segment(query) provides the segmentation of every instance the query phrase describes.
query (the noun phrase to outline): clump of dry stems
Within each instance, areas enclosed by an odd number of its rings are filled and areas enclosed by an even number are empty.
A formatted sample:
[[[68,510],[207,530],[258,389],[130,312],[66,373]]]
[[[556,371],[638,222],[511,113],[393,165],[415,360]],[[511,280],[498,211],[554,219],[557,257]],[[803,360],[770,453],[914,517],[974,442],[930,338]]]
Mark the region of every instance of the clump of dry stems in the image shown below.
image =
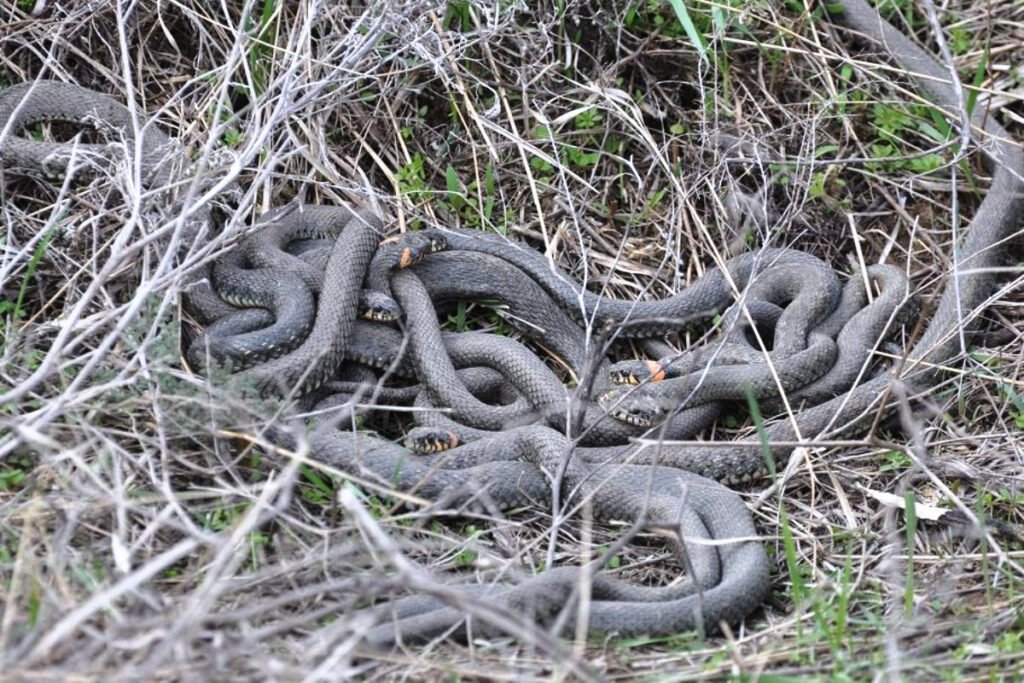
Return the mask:
[[[777,565],[774,598],[732,634],[707,640],[559,642],[535,628],[512,640],[360,657],[357,639],[371,623],[354,611],[366,596],[408,585],[443,592],[445,571],[483,580],[593,556],[621,531],[530,511],[510,517],[478,510],[446,518],[370,487],[358,488],[256,438],[278,407],[235,402],[182,365],[181,346],[197,329],[177,304],[188,273],[231,247],[264,210],[291,201],[368,204],[399,230],[432,225],[477,227],[525,238],[590,287],[618,297],[663,297],[747,243],[800,246],[848,271],[878,260],[905,266],[925,299],[944,285],[954,230],[964,230],[985,185],[974,158],[930,137],[928,108],[909,108],[911,84],[867,46],[854,44],[804,3],[686,3],[706,50],[683,30],[670,2],[386,2],[61,3],[10,1],[0,8],[0,85],[41,78],[66,80],[119,96],[178,140],[182,171],[174,188],[147,188],[123,165],[65,185],[3,175],[0,297],[0,669],[12,676],[148,679],[270,678],[316,680],[354,676],[519,678],[528,676],[804,672],[982,675],[1021,663],[1021,547],[973,526],[915,523],[877,491],[1019,524],[1024,420],[1019,267],[1002,276],[978,344],[927,406],[912,405],[855,449],[806,449],[780,491],[748,497]],[[951,33],[958,73],[982,72],[980,103],[1024,137],[1021,75],[1009,66],[1024,62],[1021,7],[1000,1],[953,4],[938,14]],[[638,581],[669,581],[678,570],[656,542],[625,549],[617,571]],[[927,41],[929,1],[890,14]],[[67,132],[56,126],[36,132],[58,138]]]

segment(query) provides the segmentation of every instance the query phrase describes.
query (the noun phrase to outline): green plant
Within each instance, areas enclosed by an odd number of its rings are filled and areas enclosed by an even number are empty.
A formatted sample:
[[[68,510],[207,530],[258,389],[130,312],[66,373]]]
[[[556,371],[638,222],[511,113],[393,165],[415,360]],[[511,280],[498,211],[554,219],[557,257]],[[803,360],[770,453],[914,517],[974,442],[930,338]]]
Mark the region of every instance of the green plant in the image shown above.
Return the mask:
[[[10,458],[4,462],[0,469],[0,491],[12,491],[21,489],[25,482],[26,477],[31,468],[31,464],[26,458]]]
[[[456,301],[455,312],[447,317],[447,326],[457,332],[464,332],[476,329],[486,329],[495,334],[506,336],[513,331],[499,313],[487,307],[500,305],[500,301],[479,300],[474,303],[484,306],[472,315],[470,305],[465,300]]]
[[[575,116],[574,121],[575,129],[583,131],[596,127],[602,122],[603,117],[600,111],[593,107],[589,107]]]
[[[656,30],[669,37],[681,37],[685,32],[683,25],[677,18],[674,8],[667,2],[660,0],[636,0],[628,5],[623,16],[623,24],[628,27],[637,31],[649,32]],[[699,36],[699,30],[693,25],[694,32]],[[688,15],[685,5],[681,10]],[[700,40],[704,39],[700,36]]]
[[[454,214],[459,216],[464,224],[473,227],[492,226],[492,218],[496,201],[496,191],[493,165],[489,163],[484,166],[484,176],[480,181],[474,180],[468,183],[464,183],[453,166],[447,165],[445,172],[446,193],[442,196],[447,200],[449,210]]]
[[[997,508],[1004,508],[1008,510],[1018,510],[1024,508],[1024,491],[1015,490],[1007,488],[999,488],[994,490],[988,489],[984,490],[979,497],[980,508],[992,515]]]
[[[264,0],[259,20],[258,26],[254,28],[255,35],[247,54],[247,59],[252,77],[253,96],[259,96],[265,92],[275,65],[274,55],[278,34],[280,15],[279,6],[277,0]]]
[[[333,477],[323,474],[314,468],[303,464],[300,469],[302,478],[310,485],[301,487],[301,493],[304,499],[314,504],[324,506],[330,505],[335,500],[336,492]]]
[[[20,319],[26,315],[23,306],[28,287],[34,276],[40,262],[50,245],[57,231],[60,220],[58,220],[42,236],[36,246],[26,266],[24,276],[21,280],[14,303],[7,299],[0,298],[0,315],[9,315],[16,319]],[[0,324],[0,331],[4,326]]]
[[[910,468],[914,462],[905,452],[893,450],[889,450],[882,454],[883,461],[879,466],[879,472],[896,471],[903,471]]]
[[[913,492],[909,491],[904,495],[906,527],[905,541],[906,549],[906,572],[904,592],[904,614],[907,618],[912,614],[914,593],[914,560],[915,538],[917,527],[916,500]]]
[[[412,157],[409,162],[398,169],[394,175],[398,186],[399,192],[415,202],[421,201],[425,196],[429,194],[426,182],[426,173],[424,165],[424,160],[421,154],[417,152]]]
[[[446,9],[443,21],[443,25],[446,29],[467,32],[471,30],[473,26],[471,11],[471,3],[467,0],[450,0]]]
[[[239,522],[250,507],[248,501],[236,504],[227,504],[215,507],[204,515],[203,520],[204,528],[220,532],[226,532]],[[254,570],[259,567],[258,549],[269,544],[270,539],[267,534],[258,530],[248,533],[248,541],[250,548],[250,559],[251,565]]]
[[[466,538],[466,545],[461,549],[453,560],[453,564],[457,567],[465,567],[472,566],[476,561],[478,557],[478,553],[469,546],[473,542],[479,539],[481,532],[475,524],[466,524],[460,532],[460,537]]]
[[[877,102],[870,106],[870,117],[879,140],[871,144],[872,155],[880,160],[866,165],[869,170],[878,171],[884,168],[889,170],[903,168],[920,173],[932,171],[943,166],[947,161],[943,154],[937,152],[908,156],[903,153],[906,137],[911,133],[919,134],[935,145],[943,145],[950,140],[951,130],[947,122],[943,119],[936,120],[931,114],[939,114],[934,108],[921,105],[894,105]]]

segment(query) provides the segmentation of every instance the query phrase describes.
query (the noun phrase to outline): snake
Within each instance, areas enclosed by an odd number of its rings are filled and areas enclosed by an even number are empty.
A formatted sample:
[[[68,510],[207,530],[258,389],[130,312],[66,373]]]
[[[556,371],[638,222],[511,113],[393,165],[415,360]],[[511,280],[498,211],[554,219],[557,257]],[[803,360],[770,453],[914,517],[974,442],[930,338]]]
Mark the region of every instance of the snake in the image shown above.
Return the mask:
[[[844,290],[843,305],[810,335],[820,344],[832,338],[828,330],[837,327],[834,352],[783,351],[780,344],[768,354],[738,335],[743,329],[738,327],[724,337],[722,344],[702,347],[695,352],[644,364],[629,362],[615,365],[608,371],[624,378],[623,384],[637,385],[652,377],[658,380],[636,388],[626,387],[603,394],[600,399],[619,418],[629,422],[649,425],[661,420],[673,409],[693,401],[708,384],[691,371],[715,364],[738,365],[738,369],[717,369],[714,380],[745,388],[751,399],[771,399],[780,387],[792,404],[818,404],[846,391],[869,367],[875,348],[916,311],[916,300],[906,294],[907,278],[899,268],[886,265],[872,265],[867,270],[867,277],[879,285],[881,291],[870,304],[863,301],[867,291],[862,280],[853,277]],[[775,371],[766,377],[763,360],[767,355]],[[768,412],[774,411],[779,405],[770,400],[762,404]],[[726,329],[732,328],[728,320],[734,314],[722,325]],[[730,398],[727,389],[719,398]],[[780,311],[773,322],[783,318]],[[792,372],[785,369],[795,363]]]
[[[534,423],[509,428],[501,419],[515,417],[523,402],[535,407],[558,402],[559,397],[532,396],[541,367],[526,362],[518,388],[525,399],[498,406],[478,402],[471,388],[489,383],[455,367],[445,349],[451,345],[421,318],[432,298],[404,258],[389,255],[381,270],[412,327],[430,334],[408,338],[411,364],[424,386],[414,396],[456,410],[494,430],[440,451],[416,456],[405,447],[374,435],[337,431],[331,419],[317,420],[308,438],[313,456],[323,462],[431,498],[491,499],[503,509],[552,500],[571,507],[586,499],[597,519],[643,520],[643,524],[670,531],[679,561],[688,568],[687,579],[664,589],[634,586],[601,574],[598,566],[555,568],[514,585],[466,589],[548,623],[561,613],[572,627],[580,582],[591,583],[586,624],[597,630],[625,635],[663,635],[739,621],[760,605],[770,588],[769,565],[744,502],[725,485],[749,481],[765,472],[763,440],[738,441],[728,447],[638,443],[584,446],[570,423]],[[770,457],[781,458],[787,448],[777,443],[860,429],[881,410],[895,381],[921,392],[938,383],[942,366],[958,357],[971,333],[965,324],[986,300],[1003,243],[1015,231],[1024,209],[1024,156],[999,124],[977,107],[971,114],[971,126],[987,136],[983,157],[992,174],[991,185],[954,254],[954,264],[930,321],[900,368],[870,372],[867,359],[885,331],[906,317],[902,287],[892,272],[872,267],[866,275],[882,285],[882,306],[844,307],[859,296],[831,286],[799,288],[796,273],[810,267],[815,258],[793,250],[764,249],[725,261],[678,295],[655,301],[620,301],[592,294],[533,250],[505,239],[452,229],[442,231],[447,251],[502,260],[538,286],[562,313],[588,329],[612,329],[626,337],[657,337],[730,305],[743,290],[753,291],[769,305],[789,304],[770,315],[776,336],[774,366],[823,347],[837,334],[832,354],[841,368],[794,378],[791,392],[803,401],[825,399],[765,428]],[[236,378],[262,395],[297,396],[327,386],[359,336],[358,299],[385,232],[383,221],[369,210],[333,206],[321,217],[334,241],[325,257],[319,289],[296,275],[317,299],[315,318],[305,339],[283,354],[243,369]],[[141,130],[139,165],[149,183],[165,179],[168,138],[148,121],[139,126],[120,102],[76,86],[43,81],[12,87],[0,94],[0,165],[52,177],[81,170],[71,162],[109,160],[110,147],[33,141],[20,131],[38,120],[61,120],[120,130],[127,140]],[[864,0],[839,0],[831,18],[880,46],[932,102],[954,120],[961,107],[942,64],[886,22]],[[413,596],[370,608],[383,619],[366,640],[384,648],[398,640],[423,641],[451,631],[463,618],[460,611],[435,599]],[[674,412],[681,397],[705,387],[684,370],[668,384],[646,381],[636,395],[660,399],[668,396]],[[726,363],[709,370],[740,373],[736,380],[759,392],[746,369]],[[274,438],[287,447],[297,444],[293,431],[281,430]],[[575,364],[586,356],[567,342],[562,350]],[[282,333],[291,339],[301,336],[285,325]],[[390,345],[378,357],[397,356]]]
[[[831,274],[816,256],[796,250],[772,248],[741,254],[713,269],[674,296],[649,301],[613,299],[590,292],[569,276],[552,266],[543,255],[528,247],[498,236],[468,230],[446,229],[444,233],[449,249],[487,254],[508,260],[543,287],[561,309],[574,316],[577,321],[598,329],[614,327],[617,332],[626,336],[641,337],[662,336],[676,331],[686,322],[705,318],[720,311],[733,300],[736,289],[753,280],[756,273],[769,267],[786,274],[795,287],[800,285],[800,268],[808,268],[807,274],[823,273],[826,278]],[[826,314],[835,308],[839,288],[831,282],[818,289],[806,287],[780,323],[783,329],[790,327],[800,328],[820,322],[807,315],[811,310]],[[799,335],[799,329],[793,329],[794,337]]]
[[[781,458],[787,448],[772,444],[804,437],[859,429],[885,406],[885,399],[894,381],[922,391],[939,381],[939,367],[957,357],[967,335],[963,323],[984,303],[992,284],[992,273],[1000,258],[999,245],[1017,229],[1024,206],[1024,156],[1002,127],[978,108],[971,115],[972,126],[986,134],[989,143],[982,150],[992,176],[991,184],[954,256],[954,265],[928,326],[909,351],[907,365],[896,370],[883,372],[834,397],[766,428],[770,457]],[[750,555],[721,561],[718,581],[709,591],[654,605],[615,600],[599,604],[604,626],[617,634],[670,634],[689,627],[733,621],[738,615],[755,608],[765,594],[769,581],[763,558],[747,542],[725,546],[731,550],[741,549]],[[661,445],[657,450],[635,445],[624,461],[621,447],[607,457],[599,451],[568,463],[588,462],[593,467],[581,476],[592,477],[604,461],[666,466],[670,482],[680,470],[731,483],[748,481],[763,471],[761,440],[736,443],[730,448]],[[849,29],[883,46],[896,64],[913,77],[918,89],[955,121],[959,105],[946,71],[933,57],[886,22],[864,0],[841,0],[834,18]],[[476,465],[469,477],[441,477],[438,485],[457,486],[471,480],[502,488],[514,480],[510,496],[541,484],[533,481],[535,469],[518,467],[528,460],[553,468],[556,458],[546,450],[553,435],[541,435],[535,445],[528,437],[520,437],[514,446],[500,437],[491,442],[477,441],[436,457],[452,459],[463,449],[475,449],[509,458],[500,469],[481,471],[484,465]],[[392,620],[378,627],[369,639],[385,647],[397,639],[419,641],[446,633],[464,617],[460,611],[437,600],[413,598],[382,609]],[[493,589],[487,599],[522,608],[525,596],[544,603],[540,616],[561,610],[569,602],[577,576],[551,586],[544,574],[513,589]],[[592,298],[564,278],[549,280],[548,269],[531,256],[525,267],[539,281],[549,281],[553,294],[595,316],[608,315],[611,323],[624,322],[613,307]],[[377,448],[391,448],[377,441],[365,450],[336,433],[317,437],[313,442],[318,457],[347,467],[375,461]],[[728,513],[710,504],[711,519],[727,521]],[[409,472],[417,485],[429,470]],[[595,504],[608,492],[603,488],[593,493]],[[853,327],[843,346],[850,345],[857,327]],[[501,252],[500,248],[486,244],[482,250]],[[457,239],[448,241],[455,249],[463,246]],[[874,324],[878,321],[859,320],[856,325]],[[627,317],[636,310],[624,303]]]
[[[74,84],[52,81],[35,81],[13,85],[0,92],[0,166],[11,171],[51,179],[61,179],[69,173],[89,174],[90,168],[108,168],[118,149],[134,154],[136,130],[142,133],[138,146],[141,153],[138,158],[144,182],[151,185],[167,184],[171,176],[170,163],[173,159],[173,141],[152,122],[135,120],[130,110],[115,98]],[[22,133],[26,127],[39,123],[53,121],[72,123],[113,134],[111,143],[53,142],[35,139]]]

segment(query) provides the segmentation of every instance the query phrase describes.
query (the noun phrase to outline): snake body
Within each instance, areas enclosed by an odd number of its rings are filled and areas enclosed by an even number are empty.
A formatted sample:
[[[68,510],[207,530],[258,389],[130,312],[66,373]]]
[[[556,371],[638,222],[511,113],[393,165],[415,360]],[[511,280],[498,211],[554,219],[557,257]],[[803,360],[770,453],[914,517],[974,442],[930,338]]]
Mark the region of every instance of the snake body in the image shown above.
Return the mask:
[[[657,301],[617,301],[591,293],[532,250],[505,239],[456,230],[442,231],[450,256],[427,257],[419,280],[403,251],[380,250],[383,222],[370,212],[341,207],[312,209],[316,230],[298,236],[334,239],[320,266],[292,271],[318,303],[310,332],[295,349],[239,372],[239,381],[264,394],[299,395],[327,385],[346,357],[410,367],[423,386],[403,397],[453,411],[447,419],[469,422],[476,433],[457,447],[420,458],[381,437],[335,431],[329,419],[318,422],[309,440],[313,455],[324,462],[427,497],[488,497],[503,509],[554,498],[566,506],[588,500],[597,518],[635,520],[674,530],[678,555],[691,568],[686,580],[667,589],[631,586],[586,569],[557,568],[515,586],[468,589],[547,621],[572,604],[577,584],[591,581],[588,625],[607,632],[660,635],[740,620],[762,602],[769,588],[768,562],[740,498],[719,484],[747,481],[764,471],[761,441],[741,441],[727,447],[606,443],[638,433],[596,409],[585,394],[574,407],[569,393],[531,353],[517,349],[498,359],[492,342],[453,341],[439,332],[428,281],[438,297],[502,293],[445,287],[445,272],[471,253],[482,262],[506,264],[541,305],[512,304],[529,325],[566,332],[557,349],[573,366],[586,364],[593,349],[573,337],[572,323],[632,336],[658,336],[748,296],[761,303],[775,335],[763,372],[729,362],[682,369],[676,379],[616,391],[604,404],[627,422],[635,412],[618,412],[616,404],[650,398],[670,421],[703,409],[690,403],[708,399],[702,418],[715,414],[717,399],[737,397],[736,387],[768,398],[776,389],[808,402],[826,399],[766,428],[769,444],[858,428],[878,410],[894,380],[922,390],[936,383],[940,367],[962,352],[968,319],[986,300],[1002,242],[1015,230],[1024,209],[1024,156],[1001,127],[977,107],[970,121],[990,138],[984,153],[992,171],[992,185],[954,255],[954,267],[928,327],[909,352],[907,368],[873,375],[868,361],[872,347],[906,315],[904,284],[893,270],[874,266],[866,275],[882,285],[882,294],[866,308],[854,286],[841,290],[814,257],[791,250],[766,249],[730,259],[675,296]],[[32,142],[19,131],[36,120],[55,119],[120,128],[128,140],[141,129],[139,164],[148,180],[161,179],[167,138],[148,122],[138,125],[123,104],[75,86],[38,81],[0,93],[0,163],[52,176],[69,170],[69,145]],[[838,22],[886,48],[895,63],[914,78],[922,92],[951,116],[960,109],[945,69],[862,0],[839,0]],[[462,618],[460,612],[431,599],[413,597],[374,609],[394,619],[369,633],[371,643],[387,646],[396,639],[423,640],[444,633]],[[367,351],[353,350],[366,324],[355,319],[361,289],[367,280],[384,280],[403,308],[411,338],[366,331]],[[281,245],[269,234],[247,250],[257,273],[282,266],[258,260]],[[520,398],[493,405],[477,397],[504,376]],[[727,361],[745,354],[740,331],[726,331]],[[78,146],[87,156],[106,159],[106,146]],[[537,414],[534,423],[509,428],[526,410]],[[492,371],[467,370],[455,363],[488,364]],[[295,440],[283,431],[275,436],[284,446],[295,446]],[[744,313],[741,307],[725,317],[737,322]],[[780,458],[785,448],[771,445],[770,455]],[[598,446],[581,446],[589,432]],[[300,336],[286,323],[286,336]]]
[[[918,343],[910,351],[912,371],[907,377],[916,387],[926,387],[936,381],[938,366],[956,357],[961,348],[964,319],[983,304],[991,285],[991,273],[999,257],[997,246],[1017,228],[1024,205],[1024,157],[1002,128],[978,108],[972,114],[972,124],[985,131],[991,141],[986,155],[993,173],[992,184],[959,248],[959,257],[931,321]],[[767,573],[759,570],[764,561],[747,543],[733,545],[753,554],[744,561],[734,559],[723,566],[740,571],[721,580],[724,591],[695,604],[645,607],[613,601],[609,626],[618,633],[670,633],[682,623],[693,623],[696,612],[707,624],[736,617],[733,606],[753,607],[766,590]],[[945,70],[927,53],[880,18],[876,11],[861,0],[842,0],[837,18],[848,27],[885,46],[896,63],[915,78],[919,88],[940,107],[955,113],[958,105]],[[870,418],[872,408],[882,410],[885,396],[894,379],[903,379],[885,372],[828,401],[797,413],[792,420],[782,421],[768,428],[769,443],[857,428]],[[730,449],[666,445],[648,452],[633,446],[628,463],[656,462],[729,482],[750,479],[763,469],[759,442],[738,443]],[[429,638],[463,618],[455,609],[419,601],[415,609],[404,614],[398,606],[393,623],[381,627],[372,637],[383,645],[397,638]],[[547,605],[560,605],[571,596],[571,583],[539,588],[527,582],[525,593],[541,597]],[[352,452],[351,444],[335,437],[315,441],[320,458],[336,459]],[[569,304],[582,300],[584,310],[598,314],[601,306],[587,306],[592,300],[577,287],[558,279],[551,287],[562,290],[562,300]],[[619,447],[606,454],[599,450],[588,452],[586,460],[606,463],[623,456]],[[492,597],[512,605],[522,604],[521,595],[512,591]],[[658,612],[661,623],[632,625],[644,613]],[[531,275],[542,281],[548,274],[535,263]],[[771,448],[772,457],[781,457],[783,446]],[[878,337],[860,340],[871,346]],[[459,240],[450,240],[450,246],[460,248]],[[851,344],[849,335],[843,345]]]
[[[600,519],[635,519],[642,515],[652,524],[675,530],[679,539],[688,539],[675,550],[693,570],[687,580],[667,588],[642,587],[599,576],[592,587],[594,600],[589,606],[589,626],[600,631],[630,633],[677,633],[724,619],[733,623],[761,603],[768,589],[769,566],[759,543],[743,542],[716,547],[707,543],[712,539],[753,537],[755,530],[741,500],[733,492],[713,482],[676,469],[639,467],[619,464],[596,466],[571,458],[562,476],[564,490],[577,492],[566,504],[583,499],[593,500],[593,514]],[[547,499],[551,493],[547,477],[560,469],[570,443],[564,435],[547,427],[532,426],[513,430],[458,448],[458,469],[446,469],[445,460],[455,456],[447,453],[411,460],[406,450],[379,439],[355,439],[333,431],[314,437],[313,456],[347,471],[369,466],[368,473],[392,471],[387,484],[431,498],[470,499],[482,492],[502,507],[513,507]],[[567,596],[581,580],[581,570],[566,568],[534,577],[507,592],[495,589],[493,597],[545,622],[567,605]],[[417,642],[437,636],[460,618],[456,611],[429,601],[414,601],[411,606],[396,604],[404,638]],[[390,624],[378,627],[367,636],[370,644],[388,645],[396,635]],[[648,496],[636,492],[648,490],[650,481],[655,483]],[[680,515],[680,499],[690,502]]]
[[[444,231],[450,250],[487,254],[509,261],[544,288],[560,308],[586,324],[599,328],[613,327],[623,335],[640,337],[659,336],[676,331],[689,322],[706,318],[720,311],[734,299],[736,292],[754,279],[755,274],[770,267],[797,287],[803,278],[819,273],[828,279],[832,273],[813,255],[790,249],[768,249],[739,255],[712,270],[677,294],[663,299],[648,301],[618,300],[594,294],[556,268],[535,250],[500,237],[455,229]],[[839,291],[838,282],[833,279],[818,289],[806,286],[788,312],[786,317],[801,318],[802,322],[793,324],[797,329],[818,324],[813,314],[825,315],[835,308]],[[781,324],[784,329],[791,325],[787,320]]]
[[[145,181],[155,185],[166,182],[170,175],[168,161],[173,143],[155,124],[135,118],[126,106],[112,97],[72,84],[49,81],[15,84],[0,93],[0,165],[13,171],[50,178],[63,177],[70,170],[87,172],[90,164],[100,167],[109,167],[113,145],[119,143],[62,143],[37,140],[22,134],[24,128],[39,122],[62,121],[117,134],[126,143],[124,147],[134,158],[136,143],[140,153],[138,157]],[[141,139],[135,140],[136,129],[141,129]],[[73,170],[68,167],[75,161],[78,165]]]

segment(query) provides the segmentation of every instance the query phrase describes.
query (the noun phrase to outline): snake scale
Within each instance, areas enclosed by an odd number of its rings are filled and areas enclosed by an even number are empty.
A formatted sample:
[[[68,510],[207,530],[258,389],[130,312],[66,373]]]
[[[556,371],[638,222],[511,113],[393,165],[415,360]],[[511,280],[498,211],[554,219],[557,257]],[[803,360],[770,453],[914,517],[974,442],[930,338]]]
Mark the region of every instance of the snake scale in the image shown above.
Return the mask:
[[[906,284],[897,268],[874,265],[867,274],[882,292],[868,305],[864,286],[852,281],[845,286],[815,257],[788,249],[766,249],[732,258],[675,296],[655,301],[618,301],[592,294],[529,247],[467,231],[439,230],[382,244],[384,222],[368,211],[337,207],[287,207],[264,218],[268,227],[209,272],[216,290],[197,290],[192,300],[208,330],[188,354],[194,364],[235,358],[239,385],[264,395],[297,396],[336,409],[364,387],[359,373],[337,376],[346,360],[413,376],[420,384],[402,388],[377,387],[381,398],[415,404],[422,419],[412,436],[422,455],[378,436],[334,429],[341,418],[321,418],[309,433],[311,452],[319,460],[397,488],[451,501],[487,498],[504,509],[546,501],[571,510],[586,500],[595,519],[639,521],[668,533],[687,578],[668,587],[639,586],[606,576],[592,567],[554,568],[511,586],[463,586],[464,592],[512,607],[539,621],[574,627],[579,584],[589,582],[586,624],[595,631],[658,635],[737,622],[761,604],[769,589],[769,564],[741,498],[722,484],[749,481],[766,469],[760,441],[738,441],[727,448],[629,441],[636,435],[683,437],[694,434],[716,417],[721,400],[788,398],[806,406],[766,429],[769,444],[854,430],[881,410],[894,380],[923,391],[939,380],[939,368],[963,352],[968,323],[988,295],[1001,244],[1018,226],[1024,205],[1024,156],[1000,125],[976,107],[970,123],[987,138],[983,150],[992,174],[991,186],[959,246],[933,316],[899,372],[873,370],[872,349],[908,316]],[[119,131],[132,141],[133,121],[119,102],[77,86],[39,81],[0,92],[0,160],[5,168],[53,177],[67,172],[73,159],[101,165],[111,152],[107,146],[38,142],[19,134],[34,121],[63,120]],[[860,0],[839,0],[834,19],[883,48],[929,99],[956,122],[959,104],[945,68]],[[497,298],[522,334],[554,353],[581,381],[571,390],[529,348],[508,338],[440,332],[434,307],[443,300]],[[657,337],[729,306],[718,341],[656,362],[610,368],[595,330],[616,337]],[[372,607],[382,620],[366,637],[377,646],[442,637],[465,618],[459,610],[432,597],[410,596]],[[145,122],[137,159],[149,184],[165,183],[168,138]],[[401,309],[403,331],[358,319],[368,295]],[[768,351],[754,338],[761,327],[769,328],[773,347]],[[276,430],[281,445],[296,446],[295,430]],[[610,377],[631,378],[639,386],[614,386]],[[474,635],[490,633],[488,623],[473,623]],[[769,455],[782,458],[786,448],[772,445]],[[286,246],[294,239],[309,242],[297,250]]]

